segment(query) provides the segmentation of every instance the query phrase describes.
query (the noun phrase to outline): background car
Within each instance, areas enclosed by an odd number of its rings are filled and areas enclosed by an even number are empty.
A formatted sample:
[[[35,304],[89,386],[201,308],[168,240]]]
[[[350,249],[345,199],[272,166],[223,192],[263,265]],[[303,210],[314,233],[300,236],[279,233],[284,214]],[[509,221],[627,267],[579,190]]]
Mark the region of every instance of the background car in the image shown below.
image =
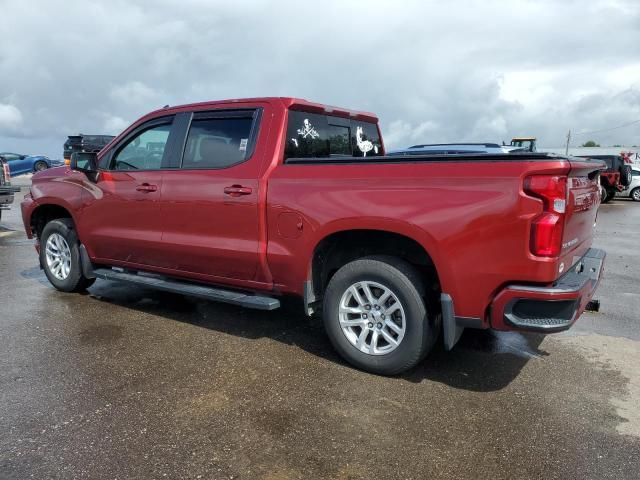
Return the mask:
[[[626,155],[622,154],[618,155],[578,155],[579,158],[585,158],[597,161],[604,161],[607,166],[607,168],[601,172],[600,176],[601,186],[601,203],[607,203],[613,199],[620,192],[629,187],[632,181],[632,169],[630,161]]]
[[[415,145],[404,149],[400,149],[388,152],[388,155],[398,156],[409,155],[423,155],[472,154],[498,154],[524,152],[525,148],[516,148],[509,146],[504,146],[494,143],[452,143],[446,144],[427,144]]]
[[[0,218],[1,220],[3,210],[9,210],[14,200],[14,194],[20,191],[20,187],[12,187],[10,181],[11,179],[9,166],[2,155],[0,155]]]
[[[621,191],[616,193],[616,197],[629,197],[635,201],[640,202],[640,165],[634,165],[631,170],[631,174],[632,178],[631,183]]]
[[[81,134],[77,135],[70,135],[64,144],[63,157],[67,165],[70,161],[72,153],[77,152],[98,152],[112,140],[116,137],[112,135],[92,135]]]
[[[29,155],[7,152],[2,152],[0,154],[9,165],[11,173],[14,176],[44,170],[56,166],[62,166],[64,163],[58,160],[54,160],[42,155]]]

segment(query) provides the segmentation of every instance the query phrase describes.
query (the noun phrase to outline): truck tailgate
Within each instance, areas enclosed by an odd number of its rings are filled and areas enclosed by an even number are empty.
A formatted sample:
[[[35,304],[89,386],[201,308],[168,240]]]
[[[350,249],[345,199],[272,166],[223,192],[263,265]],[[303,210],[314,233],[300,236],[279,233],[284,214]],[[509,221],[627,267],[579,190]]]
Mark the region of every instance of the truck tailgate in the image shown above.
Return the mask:
[[[571,167],[567,181],[567,195],[566,216],[562,242],[561,261],[567,269],[578,261],[591,246],[600,200],[599,171],[606,166],[602,163],[575,158],[570,158]]]

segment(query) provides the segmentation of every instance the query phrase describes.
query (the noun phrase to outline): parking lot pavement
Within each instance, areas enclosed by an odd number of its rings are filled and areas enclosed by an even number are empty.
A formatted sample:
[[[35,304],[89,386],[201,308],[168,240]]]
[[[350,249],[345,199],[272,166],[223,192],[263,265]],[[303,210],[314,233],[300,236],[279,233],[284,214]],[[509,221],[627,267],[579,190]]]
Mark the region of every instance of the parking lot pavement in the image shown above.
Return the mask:
[[[0,479],[50,478],[133,479],[174,478],[206,479],[371,478],[546,478],[636,479],[640,470],[640,331],[638,316],[640,309],[640,205],[622,200],[601,207],[596,245],[608,251],[607,273],[599,289],[601,313],[585,315],[571,332],[549,337],[467,331],[453,352],[435,351],[416,369],[398,378],[376,377],[348,367],[335,355],[318,322],[288,311],[258,312],[99,280],[86,295],[63,294],[52,289],[39,269],[33,246],[21,229],[18,204],[3,217],[0,237]]]

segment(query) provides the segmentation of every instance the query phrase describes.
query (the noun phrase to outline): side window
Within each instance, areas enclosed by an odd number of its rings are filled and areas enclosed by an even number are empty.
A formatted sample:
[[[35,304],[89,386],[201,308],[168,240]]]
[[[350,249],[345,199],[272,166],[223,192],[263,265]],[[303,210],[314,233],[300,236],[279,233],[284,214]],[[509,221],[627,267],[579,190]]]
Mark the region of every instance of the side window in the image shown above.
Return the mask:
[[[289,111],[288,115],[287,136],[287,141],[285,149],[285,158],[307,158],[312,157],[319,158],[335,156],[345,156],[364,157],[382,154],[377,124],[350,119],[299,111]]]
[[[162,165],[162,161],[172,125],[168,123],[151,127],[141,132],[128,141],[124,146],[119,149],[113,158],[111,168],[114,170],[151,170],[160,169]]]
[[[331,123],[328,127],[329,150],[331,155],[349,156],[352,155],[352,151],[350,139],[351,135],[351,130],[349,126],[331,125]]]
[[[189,129],[182,164],[182,169],[217,169],[226,168],[244,161],[247,157],[253,122],[253,116],[245,117],[203,118],[202,119],[194,118]]]

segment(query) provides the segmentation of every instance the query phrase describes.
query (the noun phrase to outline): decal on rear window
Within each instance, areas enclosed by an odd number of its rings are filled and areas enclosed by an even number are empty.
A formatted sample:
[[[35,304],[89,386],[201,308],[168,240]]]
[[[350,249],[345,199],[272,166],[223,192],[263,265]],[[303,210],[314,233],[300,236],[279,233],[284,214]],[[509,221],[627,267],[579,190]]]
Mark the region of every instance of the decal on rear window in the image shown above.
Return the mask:
[[[305,118],[303,122],[303,127],[297,130],[297,133],[303,137],[304,138],[310,137],[313,139],[317,138],[320,136],[319,134],[311,124],[309,120],[310,119]]]
[[[336,156],[368,157],[382,154],[382,144],[376,123],[358,120],[349,118],[294,110],[289,110],[288,115],[285,150],[285,158],[327,158]]]
[[[378,152],[378,147],[368,140],[363,140],[363,126],[357,126],[356,133],[356,143],[359,149],[363,153],[363,157],[366,157],[366,155],[369,151],[373,150],[376,155]]]

